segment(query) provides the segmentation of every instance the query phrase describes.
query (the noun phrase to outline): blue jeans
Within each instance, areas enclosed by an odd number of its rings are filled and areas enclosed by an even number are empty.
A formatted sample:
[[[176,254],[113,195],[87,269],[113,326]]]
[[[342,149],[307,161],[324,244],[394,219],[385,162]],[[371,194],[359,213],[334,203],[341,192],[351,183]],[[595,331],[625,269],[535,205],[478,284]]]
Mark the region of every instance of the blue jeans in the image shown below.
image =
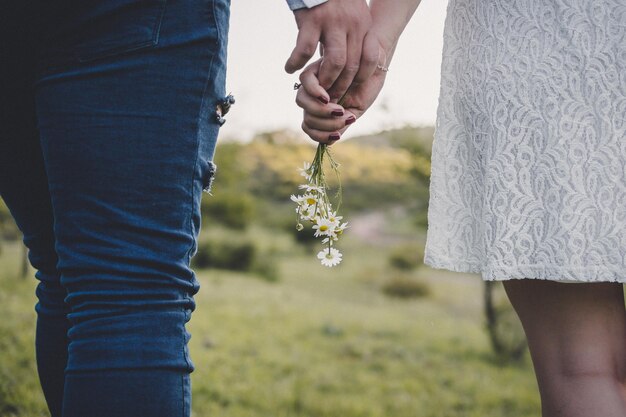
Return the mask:
[[[100,0],[14,1],[1,4],[0,54],[0,192],[22,232],[38,279],[36,349],[38,370],[44,394],[53,417],[175,417],[190,416],[190,373],[195,369],[186,346],[190,336],[185,327],[195,306],[193,297],[200,287],[190,266],[200,228],[200,201],[203,189],[208,189],[214,176],[213,156],[220,124],[215,109],[225,96],[226,51],[230,0]]]

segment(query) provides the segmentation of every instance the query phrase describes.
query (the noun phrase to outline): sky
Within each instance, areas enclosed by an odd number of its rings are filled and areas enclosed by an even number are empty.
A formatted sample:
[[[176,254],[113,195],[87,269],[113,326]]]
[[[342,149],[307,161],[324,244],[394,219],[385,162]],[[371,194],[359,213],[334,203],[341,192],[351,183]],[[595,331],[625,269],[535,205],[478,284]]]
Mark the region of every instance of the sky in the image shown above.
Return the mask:
[[[297,74],[290,75],[283,71],[284,64],[295,44],[297,29],[293,15],[283,0],[232,0],[228,56],[228,69],[226,89],[235,96],[237,102],[226,117],[227,122],[221,129],[221,137],[249,140],[256,132],[287,128],[301,133],[302,110],[295,105],[293,85],[298,79]],[[350,128],[344,137],[370,133],[407,124],[416,125],[431,125],[435,123],[440,81],[440,73],[443,30],[447,0],[423,0],[416,13],[403,34],[390,67],[386,83],[377,101],[362,118]]]

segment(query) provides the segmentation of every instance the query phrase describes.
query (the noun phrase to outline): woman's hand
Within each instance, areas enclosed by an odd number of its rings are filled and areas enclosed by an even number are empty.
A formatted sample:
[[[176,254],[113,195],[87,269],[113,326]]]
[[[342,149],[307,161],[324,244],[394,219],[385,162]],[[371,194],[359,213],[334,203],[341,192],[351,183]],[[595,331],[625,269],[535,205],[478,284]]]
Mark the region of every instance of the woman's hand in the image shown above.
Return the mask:
[[[362,83],[353,83],[341,101],[341,105],[331,102],[328,92],[321,86],[318,76],[321,60],[318,60],[307,67],[300,75],[301,87],[298,91],[296,98],[296,104],[304,110],[304,115],[302,127],[305,133],[315,141],[331,145],[337,141],[350,125],[360,118],[373,103],[379,94],[384,84],[386,73],[378,68],[369,79]],[[382,50],[380,55],[384,56]]]

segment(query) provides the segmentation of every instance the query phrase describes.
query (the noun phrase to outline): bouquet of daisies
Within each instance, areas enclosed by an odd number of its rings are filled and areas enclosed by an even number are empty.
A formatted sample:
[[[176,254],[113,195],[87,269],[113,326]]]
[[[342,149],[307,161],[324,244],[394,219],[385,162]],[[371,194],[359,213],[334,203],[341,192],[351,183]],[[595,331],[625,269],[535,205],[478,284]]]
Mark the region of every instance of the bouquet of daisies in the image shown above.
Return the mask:
[[[296,229],[301,232],[304,228],[303,222],[310,222],[314,231],[314,236],[320,238],[323,248],[317,255],[323,266],[332,267],[338,265],[342,259],[342,253],[334,247],[339,238],[348,226],[348,222],[342,222],[343,217],[337,214],[328,195],[328,187],[323,167],[324,161],[328,160],[330,166],[337,176],[339,175],[339,166],[333,158],[329,148],[326,144],[319,144],[312,163],[305,163],[303,167],[298,169],[306,180],[306,184],[299,185],[302,194],[291,196],[291,200],[296,203],[297,222]],[[337,209],[341,202],[341,184],[339,187],[336,196],[338,200]]]

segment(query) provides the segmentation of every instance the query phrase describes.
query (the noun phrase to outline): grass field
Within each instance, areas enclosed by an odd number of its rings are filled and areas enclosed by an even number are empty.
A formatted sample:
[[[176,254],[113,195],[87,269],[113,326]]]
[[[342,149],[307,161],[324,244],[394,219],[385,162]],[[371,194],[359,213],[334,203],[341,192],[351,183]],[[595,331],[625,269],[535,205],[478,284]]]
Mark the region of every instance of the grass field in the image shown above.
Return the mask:
[[[528,353],[522,364],[502,365],[493,355],[483,323],[482,302],[482,282],[478,276],[420,267],[413,275],[430,286],[430,294],[425,297],[406,300],[388,297],[379,290],[388,270],[385,246],[369,244],[348,235],[342,244],[345,260],[339,268],[330,270],[319,265],[313,255],[297,249],[286,235],[276,241],[279,282],[267,282],[247,274],[213,270],[197,271],[202,288],[196,297],[197,307],[188,326],[191,333],[190,350],[196,369],[192,375],[193,416],[248,417],[535,417],[540,414],[539,398]],[[0,417],[38,417],[47,415],[37,379],[33,347],[35,315],[33,310],[36,279],[19,279],[19,246],[4,242],[0,263]]]

